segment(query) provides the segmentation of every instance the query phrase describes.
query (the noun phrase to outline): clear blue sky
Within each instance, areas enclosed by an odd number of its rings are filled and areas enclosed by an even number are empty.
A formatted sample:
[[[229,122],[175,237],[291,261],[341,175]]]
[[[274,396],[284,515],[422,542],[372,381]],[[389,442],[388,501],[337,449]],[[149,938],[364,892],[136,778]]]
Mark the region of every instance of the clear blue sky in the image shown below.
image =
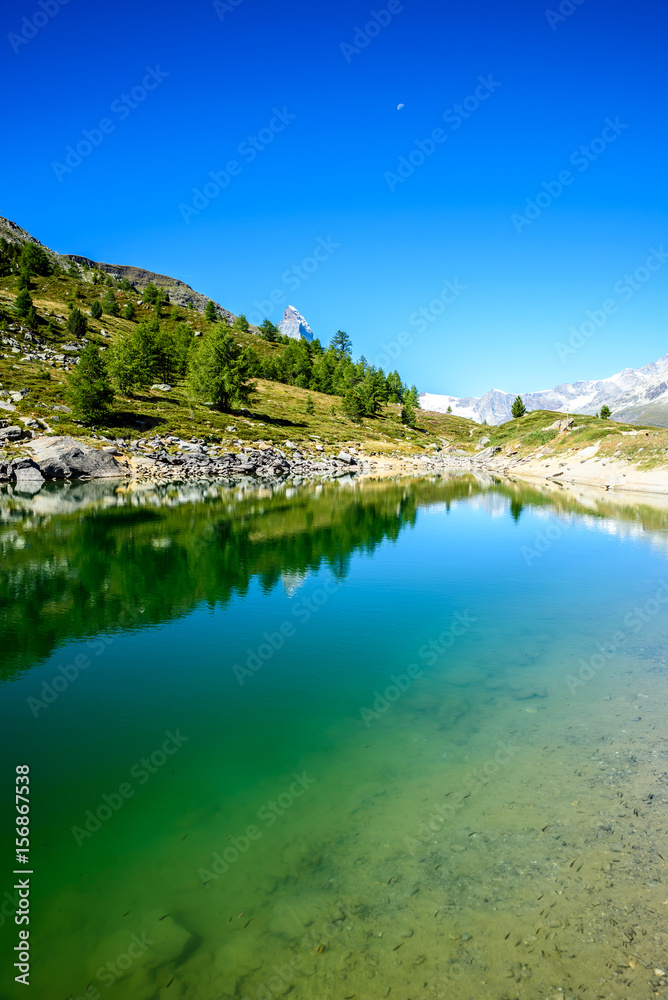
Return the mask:
[[[325,343],[339,327],[349,331],[356,351],[373,360],[390,344],[401,375],[424,391],[479,394],[494,386],[512,391],[543,389],[562,381],[601,377],[651,361],[668,350],[666,315],[668,260],[641,274],[634,292],[623,291],[624,277],[643,265],[651,247],[668,249],[666,162],[668,12],[664,0],[561,0],[561,21],[545,15],[560,8],[549,0],[472,0],[455,4],[426,0],[380,1],[372,7],[364,0],[292,4],[263,0],[86,3],[30,0],[5,0],[2,6],[3,150],[1,212],[59,251],[82,253],[106,262],[130,263],[181,278],[237,313],[256,314],[255,302],[283,296],[268,314],[277,321],[288,302],[300,309]],[[611,298],[618,308],[581,347],[560,358],[555,347]],[[194,196],[234,160],[227,186],[191,213]],[[65,173],[67,147],[84,142],[83,129],[99,142]],[[527,203],[542,191],[544,208],[530,224],[521,219]],[[543,188],[567,171],[571,180],[554,199]],[[447,281],[466,290],[434,306]],[[416,164],[410,176],[396,180],[401,156]],[[421,308],[429,311],[421,327],[409,322]],[[594,142],[589,161],[575,151]],[[425,144],[434,128],[442,142]],[[467,100],[465,120],[454,108]],[[106,118],[108,133],[94,133]]]

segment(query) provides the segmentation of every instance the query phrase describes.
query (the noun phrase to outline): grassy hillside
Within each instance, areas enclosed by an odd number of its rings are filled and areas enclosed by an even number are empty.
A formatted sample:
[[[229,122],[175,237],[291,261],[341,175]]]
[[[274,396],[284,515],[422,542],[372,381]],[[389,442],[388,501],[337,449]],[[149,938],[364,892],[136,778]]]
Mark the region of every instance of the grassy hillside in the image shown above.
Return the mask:
[[[497,427],[485,428],[492,445],[500,447],[505,455],[514,452],[514,458],[552,456],[565,458],[574,456],[586,449],[597,445],[596,458],[604,461],[608,459],[627,460],[642,470],[668,466],[668,428],[633,425],[586,415],[572,416],[573,424],[567,431],[551,427],[556,421],[565,421],[565,415],[548,411],[533,411],[517,420],[512,420]]]
[[[486,437],[506,455],[515,457],[570,456],[598,442],[597,458],[626,459],[644,470],[668,465],[668,429],[624,424],[577,415],[574,427],[565,432],[549,426],[564,415],[539,410],[497,427],[486,427],[453,415],[418,411],[415,429],[402,425],[399,405],[385,405],[378,416],[353,422],[342,413],[342,398],[258,378],[255,399],[248,408],[225,413],[214,411],[191,396],[183,379],[177,379],[169,392],[150,389],[129,397],[117,394],[112,419],[92,432],[101,437],[135,439],[164,433],[228,443],[295,440],[307,451],[319,440],[328,450],[353,445],[370,454],[415,454],[450,448],[476,455]],[[88,340],[106,351],[120,333],[132,329],[134,322],[106,314],[98,321],[89,316],[93,302],[100,299],[106,288],[93,283],[92,272],[77,266],[64,273],[33,278],[30,292],[40,320],[34,332],[15,317],[16,275],[0,278],[0,400],[7,401],[9,391],[27,391],[13,412],[0,409],[0,419],[8,424],[36,418],[47,432],[89,437],[92,430],[73,420],[67,408],[66,385],[77,355],[65,326],[70,307],[76,306],[88,316]],[[212,326],[197,310],[169,304],[161,308],[160,323],[169,330],[184,322],[194,333],[205,337]],[[241,346],[250,346],[263,359],[283,350],[283,345],[270,343],[252,332],[231,331]],[[138,320],[155,314],[134,289],[121,290],[116,283],[113,288],[121,311],[129,303],[135,307]],[[30,353],[47,353],[47,358],[29,360]]]
[[[379,453],[431,450],[432,446],[472,447],[479,428],[467,420],[452,416],[418,412],[418,426],[414,429],[402,426],[399,405],[386,405],[379,416],[354,423],[343,415],[340,398],[276,382],[258,380],[256,397],[249,409],[218,413],[190,396],[184,379],[177,379],[168,393],[150,389],[129,397],[117,394],[113,417],[107,425],[94,429],[103,437],[141,438],[155,433],[229,441],[234,440],[308,441],[314,436],[331,445],[355,444]],[[64,327],[72,304],[88,316],[88,340],[106,351],[120,333],[132,329],[134,322],[105,314],[99,321],[90,317],[92,302],[99,300],[104,288],[92,282],[91,272],[77,269],[77,276],[69,273],[32,278],[31,296],[40,318],[36,340],[26,339],[27,326],[15,318],[16,277],[0,277],[0,336],[17,340],[19,351],[4,343],[0,360],[0,391],[29,390],[14,414],[0,410],[0,416],[15,422],[16,416],[38,419],[54,433],[85,437],[92,433],[60,408],[68,406],[64,390],[77,354],[66,351],[73,340]],[[169,330],[183,322],[204,337],[212,326],[196,310],[169,305],[161,309],[160,323]],[[283,349],[283,345],[269,343],[251,332],[231,331],[241,346],[251,346],[258,355],[266,358]],[[121,311],[129,302],[135,306],[138,320],[154,314],[136,291],[114,289]],[[62,359],[28,360],[22,351],[32,352],[48,350],[62,354]],[[309,398],[313,403],[314,413],[306,412]]]

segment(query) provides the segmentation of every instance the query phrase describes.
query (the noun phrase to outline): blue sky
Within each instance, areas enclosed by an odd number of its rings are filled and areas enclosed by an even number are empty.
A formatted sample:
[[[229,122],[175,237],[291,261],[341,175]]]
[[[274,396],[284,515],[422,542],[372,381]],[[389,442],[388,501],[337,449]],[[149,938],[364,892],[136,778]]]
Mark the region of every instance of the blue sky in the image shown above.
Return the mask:
[[[427,0],[286,4],[257,0],[85,4],[82,0],[5,0],[3,6],[3,131],[9,142],[1,161],[1,212],[60,252],[78,252],[106,262],[134,264],[181,278],[235,312],[278,320],[288,302],[299,308],[325,343],[339,327],[351,334],[356,352],[395,368],[423,391],[479,395],[493,386],[511,391],[538,390],[564,381],[602,377],[665,354],[668,231],[666,206],[667,11],[663,0],[558,0],[472,0],[458,5]]]

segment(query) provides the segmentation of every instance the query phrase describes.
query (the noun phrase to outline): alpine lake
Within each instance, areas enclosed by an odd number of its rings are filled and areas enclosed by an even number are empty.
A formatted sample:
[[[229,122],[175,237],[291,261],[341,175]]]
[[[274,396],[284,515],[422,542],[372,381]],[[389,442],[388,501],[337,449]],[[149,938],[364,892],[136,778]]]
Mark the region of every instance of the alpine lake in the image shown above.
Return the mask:
[[[668,507],[662,501],[453,473],[425,478],[329,482],[298,487],[196,482],[136,487],[100,482],[45,486],[35,494],[0,489],[0,653],[3,845],[0,892],[0,998],[42,1000],[381,1000],[513,1000],[650,997],[668,992]],[[30,782],[29,876],[23,876],[14,846],[16,769],[28,766]],[[29,929],[30,987],[15,980],[19,928]],[[29,924],[14,921],[26,909],[14,885],[29,877]]]

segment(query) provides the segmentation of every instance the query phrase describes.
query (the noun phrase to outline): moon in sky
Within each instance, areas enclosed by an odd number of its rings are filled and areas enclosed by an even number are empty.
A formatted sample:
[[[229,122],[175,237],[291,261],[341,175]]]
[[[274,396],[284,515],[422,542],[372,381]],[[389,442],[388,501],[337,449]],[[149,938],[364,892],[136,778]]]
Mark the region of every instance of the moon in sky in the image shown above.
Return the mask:
[[[402,103],[401,103],[397,106],[397,110],[401,110],[405,105]]]

